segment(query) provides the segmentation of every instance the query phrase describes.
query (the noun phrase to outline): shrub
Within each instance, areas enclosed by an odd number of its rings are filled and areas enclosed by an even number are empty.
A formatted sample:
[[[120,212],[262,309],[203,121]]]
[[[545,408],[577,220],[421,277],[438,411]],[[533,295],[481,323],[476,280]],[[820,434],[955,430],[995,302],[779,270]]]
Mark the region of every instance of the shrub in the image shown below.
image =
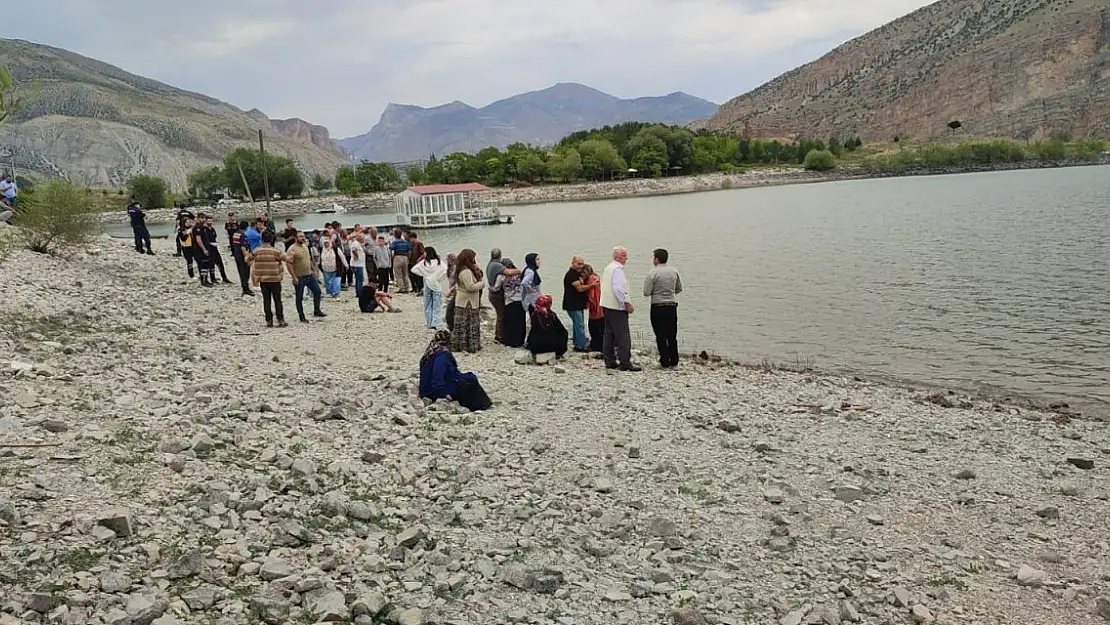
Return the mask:
[[[828,150],[810,150],[804,157],[803,165],[806,170],[817,171],[826,171],[835,169],[836,165],[836,157]]]
[[[54,180],[39,185],[34,193],[21,202],[16,218],[19,242],[26,248],[37,253],[57,253],[86,246],[99,235],[99,222],[87,194],[80,188],[65,180]]]
[[[155,209],[165,207],[166,201],[167,184],[163,179],[154,176],[140,175],[131,179],[128,183],[128,190],[133,200],[138,202],[145,208]]]
[[[1049,141],[1039,141],[1033,144],[1032,149],[1038,158],[1043,159],[1056,159],[1065,158],[1067,151],[1067,144],[1061,140],[1051,140]]]

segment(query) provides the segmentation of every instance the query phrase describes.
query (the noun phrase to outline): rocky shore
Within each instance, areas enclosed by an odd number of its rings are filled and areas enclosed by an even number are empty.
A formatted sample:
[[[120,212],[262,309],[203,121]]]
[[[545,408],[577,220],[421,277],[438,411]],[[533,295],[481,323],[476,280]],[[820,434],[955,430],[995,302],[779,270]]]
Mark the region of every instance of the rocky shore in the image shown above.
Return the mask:
[[[778,185],[811,183],[872,178],[983,172],[1016,169],[1033,169],[1110,164],[1110,157],[1102,156],[1097,163],[1081,160],[1053,162],[1045,161],[1031,161],[974,167],[921,167],[892,170],[866,169],[846,167],[830,172],[807,171],[799,167],[785,167],[774,169],[760,169],[739,173],[719,173],[663,178],[632,179],[602,182],[536,186],[516,188],[492,188],[488,194],[489,200],[501,207],[562,202],[577,202],[690,193]],[[394,193],[366,193],[357,197],[337,196],[271,201],[271,211],[276,217],[293,216],[331,209],[336,202],[351,213],[392,212]],[[148,210],[148,221],[155,223],[171,221],[174,215],[173,209]],[[125,223],[128,218],[124,211],[101,214],[101,219],[105,224]],[[249,214],[251,210],[248,203],[237,208],[239,213]]]
[[[327,319],[284,329],[261,328],[260,301],[239,298],[235,287],[205,290],[187,281],[165,246],[146,258],[109,239],[64,261],[19,251],[0,268],[0,385],[0,622],[131,625],[299,623],[626,625],[906,623],[1088,625],[1110,621],[1109,438],[1103,424],[952,395],[933,395],[845,378],[686,362],[676,371],[610,375],[596,360],[572,358],[549,366],[517,365],[511,350],[490,346],[478,355],[459,355],[460,367],[477,372],[497,406],[476,415],[416,399],[416,364],[428,338],[416,297],[398,295],[403,315],[360,315],[350,293],[325,303]]]

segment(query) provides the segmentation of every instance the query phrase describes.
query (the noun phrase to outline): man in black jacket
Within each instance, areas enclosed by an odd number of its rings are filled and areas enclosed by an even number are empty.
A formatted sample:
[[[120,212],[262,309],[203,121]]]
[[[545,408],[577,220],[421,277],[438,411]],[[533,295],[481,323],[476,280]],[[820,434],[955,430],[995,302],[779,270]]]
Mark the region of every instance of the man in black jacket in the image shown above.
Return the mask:
[[[233,232],[229,226],[231,251],[236,264],[242,288],[242,295],[249,296],[255,296],[256,294],[250,287],[250,266],[246,258],[249,252],[246,236],[246,229],[250,226],[247,221],[243,220],[237,223]]]
[[[127,209],[133,231],[135,248],[138,253],[145,253],[149,255],[153,255],[151,248],[151,238],[145,222],[145,215],[139,202],[133,200]]]
[[[233,282],[228,279],[223,261],[217,245],[217,231],[213,225],[213,219],[211,215],[206,215],[205,220],[205,236],[208,247],[209,258],[208,259],[210,271],[209,274],[211,282],[215,284],[215,273],[211,269],[218,269],[224,284],[230,284]]]

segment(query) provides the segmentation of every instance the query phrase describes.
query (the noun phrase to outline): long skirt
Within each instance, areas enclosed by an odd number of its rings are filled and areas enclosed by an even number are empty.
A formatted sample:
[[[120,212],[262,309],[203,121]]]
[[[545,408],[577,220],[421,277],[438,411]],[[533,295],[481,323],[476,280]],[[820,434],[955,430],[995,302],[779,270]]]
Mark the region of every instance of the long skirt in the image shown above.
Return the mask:
[[[525,346],[526,338],[526,317],[522,302],[516,302],[506,303],[503,321],[503,341],[506,346],[517,348]]]
[[[473,353],[478,352],[481,348],[480,325],[480,314],[478,308],[455,306],[454,325],[452,332],[452,350],[456,352],[463,351]]]
[[[473,412],[487,410],[492,407],[492,401],[477,379],[471,380],[460,380],[456,385],[454,399],[462,406]]]

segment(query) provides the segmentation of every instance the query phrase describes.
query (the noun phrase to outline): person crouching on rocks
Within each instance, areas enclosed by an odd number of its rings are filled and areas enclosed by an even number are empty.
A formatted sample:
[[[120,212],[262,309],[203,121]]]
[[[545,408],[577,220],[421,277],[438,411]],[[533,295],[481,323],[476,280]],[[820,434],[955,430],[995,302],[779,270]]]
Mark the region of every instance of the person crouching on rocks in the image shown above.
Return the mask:
[[[369,280],[365,283],[358,293],[358,300],[360,311],[364,313],[383,312],[400,313],[401,309],[393,305],[391,295],[378,290],[378,285],[376,281],[376,276],[370,276]]]
[[[492,401],[480,384],[476,375],[471,372],[460,372],[455,358],[451,351],[452,333],[446,330],[439,330],[428,345],[420,361],[419,384],[419,396],[424,399],[454,401],[471,411],[482,411],[492,407]]]
[[[551,309],[553,298],[549,295],[541,295],[535,302],[531,315],[531,324],[526,343],[526,347],[533,355],[554,353],[557,358],[563,358],[568,349],[568,332],[558,317]]]

